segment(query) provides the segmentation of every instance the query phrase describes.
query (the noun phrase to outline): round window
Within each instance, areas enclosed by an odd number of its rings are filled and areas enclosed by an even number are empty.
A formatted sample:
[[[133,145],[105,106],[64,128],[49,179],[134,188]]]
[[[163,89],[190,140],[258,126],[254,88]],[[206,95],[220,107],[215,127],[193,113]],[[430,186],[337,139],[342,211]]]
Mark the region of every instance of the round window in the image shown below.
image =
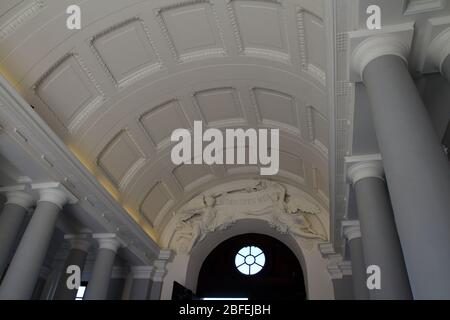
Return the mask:
[[[246,275],[255,275],[261,271],[265,264],[265,256],[263,252],[260,248],[253,246],[249,246],[243,248],[236,254],[235,261],[236,268],[242,273]]]

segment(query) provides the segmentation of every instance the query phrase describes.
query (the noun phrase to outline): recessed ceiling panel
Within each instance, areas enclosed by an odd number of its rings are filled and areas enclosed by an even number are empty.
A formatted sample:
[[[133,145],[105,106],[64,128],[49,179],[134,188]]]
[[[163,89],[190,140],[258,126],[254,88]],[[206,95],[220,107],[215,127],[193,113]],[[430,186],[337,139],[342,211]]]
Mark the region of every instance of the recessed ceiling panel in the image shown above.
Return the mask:
[[[322,199],[325,203],[328,203],[329,199],[329,195],[328,182],[326,177],[319,169],[315,168],[313,168],[313,187],[314,191],[318,197]]]
[[[171,197],[168,191],[166,186],[162,182],[158,182],[157,184],[152,187],[142,203],[140,207],[141,213],[153,224],[159,212],[171,201]]]
[[[296,100],[291,96],[281,92],[273,90],[258,88],[253,89],[253,94],[260,119],[264,123],[274,126],[280,126],[292,131],[295,131],[295,133],[300,134],[299,117],[298,109]]]
[[[203,181],[208,178],[212,177],[212,172],[209,166],[205,165],[192,165],[194,164],[189,165],[185,164],[187,165],[182,165],[178,167],[173,170],[173,174],[183,189],[186,190],[190,189],[190,186],[199,181]]]
[[[144,156],[127,131],[122,131],[108,144],[100,154],[97,161],[98,165],[116,186],[121,189],[125,187],[127,183],[137,171],[145,162]]]
[[[319,149],[326,154],[328,153],[329,141],[329,123],[327,119],[319,112],[315,108],[309,107],[309,125],[310,137],[315,146]]]
[[[34,86],[35,93],[46,106],[57,118],[64,127],[71,131],[77,127],[102,100],[102,95],[97,88],[93,79],[88,77],[85,71],[80,64],[77,56],[73,54],[69,54],[64,57],[58,62],[45,74],[40,78]]]
[[[235,37],[242,54],[257,56],[264,58],[279,60],[285,62],[289,62],[289,51],[286,30],[286,24],[284,10],[280,2],[275,0],[272,1],[268,0],[261,1],[255,0],[231,0],[228,4],[228,8],[234,29]]]
[[[170,143],[170,139],[172,132],[176,129],[189,128],[189,123],[184,113],[178,100],[172,100],[152,109],[143,115],[140,119],[142,125],[155,146],[159,149]]]
[[[288,172],[293,175],[297,176],[297,180],[299,178],[304,180],[305,178],[305,169],[303,160],[296,156],[287,152],[280,152],[280,168],[283,170]]]
[[[195,59],[205,58],[211,56],[221,56],[225,55],[224,46],[220,29],[216,15],[214,5],[208,0],[194,0],[165,7],[158,10],[157,14],[162,31],[165,36],[174,57],[178,62],[183,62]]]
[[[326,54],[326,50],[322,49],[325,47],[325,36],[323,20],[316,15],[306,10],[302,9],[298,12],[298,27],[300,40],[300,51],[302,67],[303,71],[308,73],[325,85]]]
[[[116,86],[124,86],[150,73],[157,71],[161,68],[161,64],[157,55],[151,43],[150,35],[147,28],[141,20],[137,19],[131,19],[115,26],[95,36],[91,41],[91,45],[105,70]]]
[[[209,126],[215,126],[228,123],[231,121],[235,122],[238,121],[244,121],[242,109],[238,94],[234,88],[220,88],[218,89],[214,89],[198,92],[194,96],[203,118]]]

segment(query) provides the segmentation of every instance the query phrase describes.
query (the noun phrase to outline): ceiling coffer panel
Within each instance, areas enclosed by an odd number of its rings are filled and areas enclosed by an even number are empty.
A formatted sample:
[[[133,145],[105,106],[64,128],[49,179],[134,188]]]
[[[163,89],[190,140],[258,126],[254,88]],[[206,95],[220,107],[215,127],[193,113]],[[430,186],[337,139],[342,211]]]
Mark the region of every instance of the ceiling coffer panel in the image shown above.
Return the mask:
[[[329,139],[329,124],[327,119],[319,112],[313,107],[307,107],[308,127],[311,141],[318,149],[328,155]]]
[[[97,161],[98,165],[115,186],[120,189],[123,189],[134,175],[145,163],[145,158],[143,153],[135,142],[133,138],[128,131],[124,130],[117,135],[100,153]]]
[[[182,109],[180,101],[175,99],[162,104],[152,109],[140,117],[139,121],[154,146],[159,150],[161,150],[166,147],[171,143],[170,138],[173,131],[177,129],[189,129],[190,125],[186,115]]]
[[[104,94],[79,56],[73,53],[69,53],[60,59],[43,75],[38,80],[33,86],[33,90],[36,96],[45,107],[59,122],[67,131],[74,133],[85,119],[100,106],[104,99]]]
[[[253,88],[252,93],[257,113],[261,122],[269,126],[276,127],[280,127],[299,135],[300,135],[300,112],[297,100],[293,97],[287,94],[275,90],[260,88]]]
[[[311,12],[303,8],[299,8],[297,14],[297,19],[299,34],[299,42],[300,46],[299,50],[301,61],[302,71],[317,79],[321,83],[325,86],[326,78],[325,72],[326,66],[326,51],[322,49],[325,47],[325,36],[323,19]]]
[[[152,187],[143,201],[140,207],[140,211],[142,215],[146,217],[153,226],[156,218],[159,213],[163,210],[167,208],[171,204],[173,200],[171,195],[166,186],[163,182],[158,182]]]
[[[203,120],[207,126],[214,127],[218,127],[233,123],[234,124],[239,122],[244,123],[245,121],[242,107],[238,93],[235,88],[218,88],[198,92],[194,94],[195,102],[201,114]]]
[[[222,32],[220,28],[213,2],[206,0],[191,0],[156,9],[156,13],[160,27],[170,49],[174,59],[179,62],[185,62],[206,57],[224,56],[226,54],[224,44]]]
[[[232,0],[227,3],[230,19],[233,26],[234,35],[240,54],[249,56],[253,56],[280,61],[286,63],[290,63],[290,58],[287,34],[285,11],[281,1],[275,0]]]
[[[172,212],[194,196],[224,182],[244,178],[260,178],[259,165],[175,165],[171,160],[171,133],[177,129],[193,129],[193,121],[202,120],[204,129],[280,129],[280,174],[271,178],[282,180],[304,190],[324,205],[328,206],[328,113],[325,83],[326,53],[322,1],[272,0],[168,0],[152,1],[130,0],[106,0],[84,1],[81,6],[83,14],[83,28],[74,32],[66,29],[66,5],[59,1],[17,1],[3,0],[0,5],[0,55],[1,67],[36,110],[112,194],[138,221],[152,226],[160,235],[172,218]]]
[[[152,42],[148,28],[142,20],[138,18],[132,18],[111,27],[94,36],[90,40],[90,45],[99,62],[115,86],[119,87],[124,87],[135,81],[147,76],[161,69],[162,64]]]

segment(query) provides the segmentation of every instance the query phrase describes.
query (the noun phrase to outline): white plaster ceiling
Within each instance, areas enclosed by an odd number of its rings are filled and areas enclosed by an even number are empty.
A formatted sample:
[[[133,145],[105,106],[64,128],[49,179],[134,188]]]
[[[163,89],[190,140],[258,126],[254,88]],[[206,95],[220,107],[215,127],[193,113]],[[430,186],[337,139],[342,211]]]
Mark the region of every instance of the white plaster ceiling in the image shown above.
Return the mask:
[[[66,8],[75,2],[64,0],[2,0],[0,4],[0,67],[2,72],[39,114],[109,191],[142,223],[149,223],[160,235],[177,208],[194,196],[217,184],[236,179],[258,177],[258,168],[238,166],[173,165],[170,160],[170,135],[175,128],[192,128],[194,120],[203,120],[205,125],[221,129],[232,128],[280,128],[280,174],[273,179],[290,183],[307,192],[323,205],[328,208],[328,161],[329,129],[326,89],[326,51],[322,1],[312,0],[95,0],[76,1],[82,9],[82,31],[71,31],[66,28]]]

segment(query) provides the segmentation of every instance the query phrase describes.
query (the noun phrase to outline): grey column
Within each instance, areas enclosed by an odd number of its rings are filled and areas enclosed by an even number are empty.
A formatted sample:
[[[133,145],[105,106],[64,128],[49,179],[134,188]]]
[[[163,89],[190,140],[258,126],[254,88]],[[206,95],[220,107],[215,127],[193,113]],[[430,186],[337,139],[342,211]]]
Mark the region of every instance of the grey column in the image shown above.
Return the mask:
[[[450,54],[444,61],[441,66],[441,72],[444,77],[446,77],[447,80],[450,81]]]
[[[450,299],[450,293],[450,224],[450,166],[427,112],[403,59],[394,55],[385,55],[374,59],[364,68],[363,77],[371,104],[373,120],[382,156],[397,226],[414,298],[419,299]]]
[[[381,271],[381,290],[369,290],[371,300],[407,300],[412,299],[412,295],[402,251],[395,224],[394,217],[388,193],[384,178],[384,173],[381,161],[368,161],[356,164],[349,169],[349,177],[355,190],[358,213],[360,223],[364,252],[365,266],[375,265],[380,267]]]
[[[66,239],[70,242],[70,250],[65,262],[59,282],[54,295],[54,300],[75,300],[77,292],[76,288],[70,290],[66,282],[72,273],[67,273],[68,267],[73,266],[78,266],[82,274],[89,248],[91,243],[85,237],[81,236],[67,237],[66,235]]]
[[[0,216],[0,279],[6,269],[15,244],[19,235],[20,230],[28,209],[34,204],[34,200],[32,196],[22,191],[13,192],[7,193],[7,201]]]
[[[367,277],[363,251],[361,235],[360,228],[358,221],[345,221],[342,223],[343,229],[343,233],[348,242],[348,246],[350,251],[350,255],[352,267],[352,277],[354,296],[356,300],[370,300],[369,291],[367,287]]]
[[[48,189],[40,191],[40,198],[35,211],[28,225],[0,287],[0,300],[26,300],[32,297],[33,291],[39,277],[40,270],[45,258],[48,247],[60,212],[63,206],[67,201],[67,197],[65,193],[57,189]]]
[[[111,237],[101,238],[98,238],[99,247],[91,276],[84,296],[84,300],[106,300],[108,291],[111,276],[117,251],[121,245],[117,239]]]

